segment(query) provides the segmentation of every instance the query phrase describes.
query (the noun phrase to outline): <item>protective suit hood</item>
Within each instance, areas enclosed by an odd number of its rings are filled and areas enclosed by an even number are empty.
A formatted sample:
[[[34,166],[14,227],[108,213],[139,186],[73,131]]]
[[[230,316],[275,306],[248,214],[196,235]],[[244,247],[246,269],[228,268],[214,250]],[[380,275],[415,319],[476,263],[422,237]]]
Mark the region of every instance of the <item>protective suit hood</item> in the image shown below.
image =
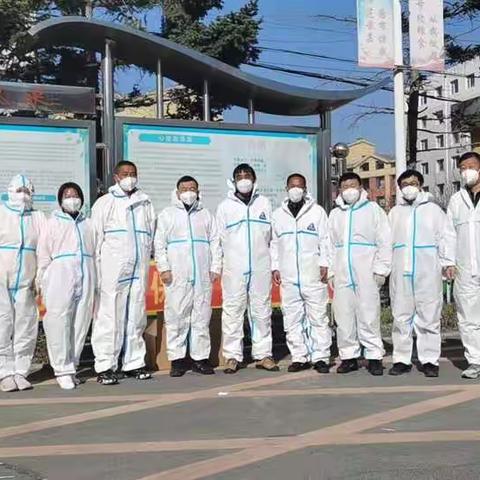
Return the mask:
[[[300,210],[297,216],[297,218],[298,218],[311,209],[312,206],[316,203],[315,201],[309,192],[307,192],[304,198],[304,204]],[[288,195],[282,202],[281,206],[283,210],[290,214],[291,214],[289,209],[288,206],[290,199],[289,201]]]
[[[421,190],[414,201],[412,203],[408,202],[402,195],[399,199],[399,204],[402,205],[409,205],[416,206],[430,202],[434,202],[434,197],[431,193]]]
[[[235,195],[236,191],[235,181],[231,180],[232,179],[227,179],[227,183],[228,189],[227,197],[233,200],[238,201],[242,201]],[[251,199],[250,204],[254,198],[259,195],[258,190],[258,185],[256,181],[253,184],[253,188],[251,194]]]
[[[13,196],[17,191],[17,189],[23,187],[27,188],[31,195],[33,195],[34,189],[33,183],[31,181],[27,176],[20,174],[13,176],[10,182],[7,189],[8,199],[7,203],[9,207],[15,209],[19,207],[12,202]],[[29,211],[31,208],[31,204],[28,209]]]
[[[348,210],[352,205],[346,203],[343,198],[341,194],[339,194],[336,199],[335,201],[336,205],[342,209],[343,210]],[[362,188],[359,199],[358,200],[353,206],[357,206],[367,201],[368,201],[368,193]]]
[[[149,197],[143,191],[138,188],[133,192],[130,196],[125,193],[117,183],[108,189],[109,193],[113,195],[118,198],[121,197],[129,198],[133,203],[141,202],[149,200]]]

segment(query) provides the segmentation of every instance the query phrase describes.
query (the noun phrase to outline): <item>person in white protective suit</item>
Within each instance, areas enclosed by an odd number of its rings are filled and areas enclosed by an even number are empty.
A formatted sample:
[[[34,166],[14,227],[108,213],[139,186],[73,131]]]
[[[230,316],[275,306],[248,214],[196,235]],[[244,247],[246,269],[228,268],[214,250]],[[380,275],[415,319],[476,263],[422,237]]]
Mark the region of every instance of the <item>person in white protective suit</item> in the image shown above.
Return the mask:
[[[38,311],[35,299],[35,280],[37,268],[37,245],[40,232],[44,228],[46,220],[42,212],[33,210],[32,196],[34,192],[34,186],[25,175],[15,175],[8,186],[8,200],[0,206],[0,390],[6,392],[33,388],[27,378],[36,344],[38,328]]]
[[[461,190],[452,196],[448,208],[448,216],[456,232],[456,266],[457,270],[454,288],[454,297],[457,309],[459,328],[467,362],[470,366],[461,374],[465,378],[475,379],[480,377],[480,154],[473,152],[468,152],[461,156],[458,163],[464,186]]]
[[[62,185],[58,193],[58,202],[61,208],[53,212],[41,234],[38,247],[38,279],[46,309],[43,324],[46,336],[49,359],[59,385],[63,389],[71,389],[80,384],[76,371],[92,318],[95,286],[95,266],[94,262],[95,246],[95,237],[92,223],[80,212],[84,202],[83,193],[79,185],[70,182]]]
[[[109,188],[109,192],[97,200],[92,209],[92,217],[96,238],[96,258],[99,289],[99,304],[93,322],[92,344],[95,357],[95,369],[98,374],[97,381],[105,385],[115,384],[124,375],[142,380],[151,378],[151,374],[145,370],[145,358],[146,350],[143,334],[146,327],[145,295],[155,227],[155,215],[152,203],[147,195],[137,187],[137,168],[132,162],[122,161],[116,166],[114,178],[117,184]],[[116,373],[121,359],[123,374]]]
[[[389,216],[392,231],[393,251],[392,271],[390,278],[390,297],[394,320],[392,333],[393,349],[393,365],[388,374],[397,376],[410,371],[412,362],[413,333],[415,330],[418,358],[422,366],[421,369],[426,377],[437,377],[439,373],[439,360],[441,352],[440,320],[443,304],[443,274],[449,281],[453,279],[455,271],[455,233],[448,220],[446,213],[434,202],[431,194],[421,190],[424,182],[423,176],[415,170],[408,170],[400,175],[397,182],[402,194],[399,204],[390,211]]]
[[[162,281],[165,286],[165,319],[167,338],[167,355],[171,363],[170,377],[182,377],[188,369],[186,358],[188,344],[190,356],[193,361],[192,371],[206,375],[215,373],[209,361],[211,344],[209,328],[211,317],[212,283],[219,279],[221,271],[221,253],[218,234],[214,217],[200,202],[198,182],[192,177],[184,176],[178,180],[176,189],[172,195],[172,205],[164,209],[158,217],[155,238],[155,259]]]
[[[252,356],[256,363],[257,368],[273,371],[279,370],[272,357],[271,306],[271,258],[270,254],[271,232],[271,205],[269,199],[257,192],[255,171],[249,164],[240,164],[234,170],[230,190],[226,199],[219,205],[216,216],[223,254],[222,289],[223,298],[222,315],[223,355],[226,361],[225,373],[236,373],[241,366],[243,359],[244,314],[246,310],[249,319],[252,345]]]
[[[306,178],[299,174],[291,174],[287,180],[287,190],[288,196],[279,208],[274,211],[272,218],[272,279],[281,289],[282,310],[287,343],[293,361],[288,368],[289,373],[308,369],[313,365],[314,369],[320,373],[328,373],[330,362],[331,332],[327,313],[328,295],[327,285],[329,256],[328,216],[323,208],[317,204],[307,192]]]
[[[387,215],[377,203],[368,200],[366,191],[362,189],[360,177],[351,171],[341,176],[339,183],[340,193],[336,200],[337,208],[333,209],[329,217],[329,229],[331,242],[332,258],[329,274],[331,284],[334,289],[333,310],[337,328],[337,341],[341,363],[336,373],[347,373],[358,369],[358,360],[364,348],[364,356],[368,361],[368,369],[371,374],[377,376],[383,375],[383,366],[382,362],[384,351],[380,327],[380,298],[379,291],[390,272],[392,256],[391,234]]]

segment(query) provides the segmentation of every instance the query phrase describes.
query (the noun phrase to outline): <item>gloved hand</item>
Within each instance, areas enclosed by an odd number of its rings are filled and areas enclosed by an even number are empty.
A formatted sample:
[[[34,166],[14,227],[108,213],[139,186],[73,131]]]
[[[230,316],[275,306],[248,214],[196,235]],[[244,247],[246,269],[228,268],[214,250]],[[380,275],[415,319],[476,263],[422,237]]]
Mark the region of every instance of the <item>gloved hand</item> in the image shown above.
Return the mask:
[[[382,275],[376,274],[374,274],[374,278],[378,288],[379,288],[383,287],[386,281],[386,277]]]

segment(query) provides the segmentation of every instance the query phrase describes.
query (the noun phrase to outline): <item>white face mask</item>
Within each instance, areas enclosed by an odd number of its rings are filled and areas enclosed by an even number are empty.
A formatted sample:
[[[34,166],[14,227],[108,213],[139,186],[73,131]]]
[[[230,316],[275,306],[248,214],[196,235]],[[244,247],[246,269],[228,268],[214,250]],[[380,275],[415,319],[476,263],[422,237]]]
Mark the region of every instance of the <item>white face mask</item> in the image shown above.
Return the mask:
[[[69,213],[76,213],[80,211],[81,207],[81,199],[79,198],[74,197],[70,197],[68,198],[64,198],[62,201],[62,206],[63,210]]]
[[[419,188],[415,186],[411,185],[409,185],[401,189],[401,191],[403,196],[405,200],[410,201],[414,201],[417,197],[420,192]]]
[[[31,195],[25,192],[13,192],[8,194],[9,198],[9,203],[14,207],[22,209],[26,209],[31,208],[32,203],[32,199]]]
[[[293,203],[297,203],[301,201],[304,197],[304,191],[302,188],[298,187],[293,187],[288,190],[288,196],[289,200]]]
[[[360,196],[360,192],[358,189],[354,188],[348,188],[341,193],[342,197],[346,204],[353,204],[358,200]]]
[[[119,185],[122,190],[126,192],[130,192],[136,187],[137,183],[137,178],[135,177],[124,177],[119,181]]]
[[[197,192],[191,191],[185,191],[181,193],[180,193],[179,197],[182,202],[186,205],[189,206],[193,205],[196,200],[197,200],[198,196]]]
[[[243,194],[247,194],[251,192],[253,188],[253,184],[252,180],[248,179],[242,179],[236,182],[236,187],[238,191],[239,192]]]
[[[461,176],[463,181],[465,185],[471,187],[477,184],[478,180],[479,180],[480,174],[478,170],[470,169],[466,169],[461,172]]]

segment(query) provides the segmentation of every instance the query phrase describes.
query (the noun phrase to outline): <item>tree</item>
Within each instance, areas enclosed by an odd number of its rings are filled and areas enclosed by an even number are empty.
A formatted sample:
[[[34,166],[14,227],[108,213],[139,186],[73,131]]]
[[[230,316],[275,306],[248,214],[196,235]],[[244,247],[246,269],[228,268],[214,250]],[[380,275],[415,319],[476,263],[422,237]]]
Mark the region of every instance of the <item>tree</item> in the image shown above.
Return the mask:
[[[255,62],[259,56],[259,50],[256,45],[261,22],[258,18],[258,0],[248,0],[245,5],[235,12],[217,16],[213,21],[206,21],[206,17],[212,9],[219,10],[223,7],[223,0],[163,0],[163,9],[162,36],[176,42],[199,51],[235,67],[243,63]],[[189,119],[194,118],[202,118],[202,99],[198,92],[183,87],[174,89],[171,93],[171,99],[175,105],[175,111],[171,116],[175,118]],[[228,106],[220,103],[213,96],[211,103],[212,118],[216,117]]]

